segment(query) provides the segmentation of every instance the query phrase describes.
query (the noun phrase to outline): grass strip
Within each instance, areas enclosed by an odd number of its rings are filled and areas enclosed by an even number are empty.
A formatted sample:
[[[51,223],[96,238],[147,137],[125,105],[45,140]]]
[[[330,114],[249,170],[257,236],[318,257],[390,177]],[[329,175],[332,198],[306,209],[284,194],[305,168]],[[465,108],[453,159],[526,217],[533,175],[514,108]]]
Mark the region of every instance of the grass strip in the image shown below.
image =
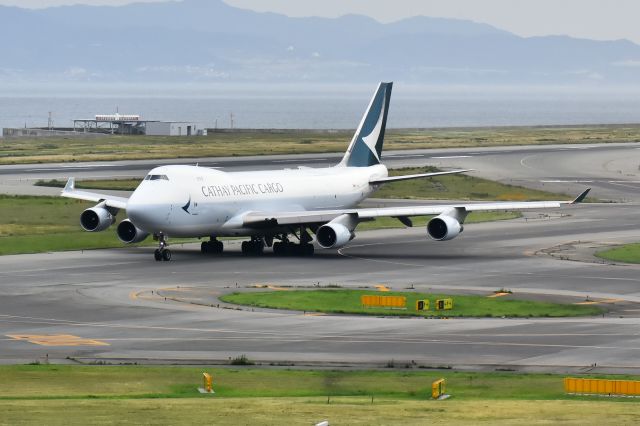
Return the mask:
[[[327,418],[331,424],[367,425],[482,424],[534,425],[539,424],[637,424],[640,420],[640,406],[635,398],[606,399],[590,396],[572,396],[564,394],[561,375],[539,374],[462,372],[424,369],[408,360],[405,364],[390,360],[389,365],[397,368],[386,371],[285,370],[281,369],[190,367],[174,366],[85,366],[51,365],[0,366],[0,421],[4,424],[46,424],[50,425],[87,424],[172,424],[185,425],[211,423],[218,425],[235,425],[314,424]],[[451,399],[444,401],[429,400],[431,383],[445,377]],[[197,392],[204,371],[212,373],[216,395],[202,395]],[[635,380],[633,376],[597,376],[603,378]]]
[[[223,426],[252,425],[261,426],[285,425],[289,424],[312,425],[328,419],[331,425],[406,425],[410,426],[437,425],[544,425],[555,424],[578,425],[631,425],[640,423],[640,405],[609,400],[589,401],[493,401],[489,400],[473,401],[430,401],[402,400],[374,398],[373,402],[367,397],[235,398],[219,398],[215,396],[204,401],[200,399],[149,399],[61,401],[0,401],[3,424],[44,424],[56,426],[96,424],[105,425],[139,424],[150,425],[182,425],[211,424]]]
[[[441,378],[446,378],[448,392],[461,400],[539,400],[576,399],[565,394],[561,375],[550,374],[502,372],[464,372],[433,369],[409,361],[388,360],[389,370],[303,370],[250,367],[237,368],[174,366],[128,366],[26,365],[0,366],[0,400],[99,399],[162,398],[209,398],[198,393],[197,387],[202,385],[202,373],[206,371],[212,375],[217,398],[225,398],[342,396],[346,397],[369,396],[409,400],[414,399],[423,400],[431,395],[431,383]],[[598,378],[607,378],[637,380],[634,376],[602,375]]]
[[[238,292],[222,296],[221,300],[227,303],[266,308],[344,314],[399,316],[456,317],[565,317],[595,315],[603,313],[602,308],[591,305],[562,304],[524,300],[515,300],[508,297],[494,298],[479,296],[455,295],[409,292],[379,292],[372,290],[321,289],[317,290],[268,291],[252,292]],[[406,296],[406,310],[394,309],[363,307],[361,303],[361,295]],[[435,311],[435,300],[453,298],[455,307],[449,311]],[[416,311],[416,300],[430,300],[431,311]]]
[[[346,130],[331,132],[324,131],[286,132],[261,131],[221,133],[213,132],[205,137],[117,136],[98,138],[33,138],[5,138],[0,145],[0,164],[94,161],[110,161],[140,159],[219,157],[276,154],[344,152],[354,131]],[[597,126],[507,127],[461,129],[429,129],[423,130],[389,129],[386,134],[385,150],[393,150],[528,145],[625,142],[640,142],[640,125],[602,125]]]
[[[640,263],[640,243],[629,244],[620,246],[606,250],[602,251],[596,253],[596,256],[604,259],[617,262],[632,263]]]
[[[103,248],[122,247],[123,243],[116,237],[115,226],[104,232],[86,232],[80,227],[79,220],[81,212],[95,204],[79,200],[57,197],[19,196],[0,195],[0,255],[35,253],[55,251],[94,249]],[[195,241],[194,239],[173,239],[173,244]],[[154,245],[153,239],[149,238],[144,242],[136,245]],[[118,219],[125,219],[121,214]]]

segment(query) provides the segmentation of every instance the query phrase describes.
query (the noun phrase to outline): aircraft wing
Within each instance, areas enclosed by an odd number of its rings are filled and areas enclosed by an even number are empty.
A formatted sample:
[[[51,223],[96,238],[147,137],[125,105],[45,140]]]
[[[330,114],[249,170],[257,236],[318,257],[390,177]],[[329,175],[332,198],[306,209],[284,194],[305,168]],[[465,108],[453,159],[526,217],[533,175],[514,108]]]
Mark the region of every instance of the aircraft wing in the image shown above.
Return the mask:
[[[465,213],[477,211],[490,211],[540,209],[556,208],[569,204],[576,204],[582,202],[590,190],[590,187],[573,200],[563,201],[508,202],[470,203],[396,207],[374,208],[358,208],[338,210],[301,211],[285,212],[249,212],[243,216],[243,225],[247,227],[258,227],[292,225],[315,224],[326,223],[342,215],[350,215],[359,221],[369,220],[381,217],[393,217],[404,218],[418,216],[438,215],[446,212],[457,211]]]
[[[108,195],[85,191],[75,190],[75,179],[71,177],[62,191],[60,196],[89,201],[98,202],[96,203],[104,202],[106,206],[118,209],[126,209],[128,199],[127,198]]]
[[[383,178],[375,179],[369,182],[372,185],[376,185],[381,184],[401,181],[415,179],[432,177],[453,174],[458,174],[473,171],[472,169],[464,169],[462,170],[444,171],[438,172],[434,172],[418,174],[395,176]]]

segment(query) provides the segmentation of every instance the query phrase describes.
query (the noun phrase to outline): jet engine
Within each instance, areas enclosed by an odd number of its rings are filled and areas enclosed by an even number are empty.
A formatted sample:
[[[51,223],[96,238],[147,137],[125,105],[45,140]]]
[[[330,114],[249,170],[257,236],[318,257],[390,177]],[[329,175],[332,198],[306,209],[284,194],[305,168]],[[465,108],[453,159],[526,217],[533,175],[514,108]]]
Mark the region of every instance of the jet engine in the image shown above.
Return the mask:
[[[80,217],[80,223],[82,228],[86,231],[93,232],[97,232],[105,230],[115,222],[115,216],[108,210],[100,205],[88,209],[83,212]]]
[[[130,244],[142,242],[150,234],[143,231],[136,227],[129,219],[125,219],[118,225],[117,230],[117,236],[123,243]]]
[[[326,249],[335,248],[339,248],[347,244],[350,240],[354,238],[355,234],[342,224],[330,222],[330,223],[324,225],[319,228],[316,233],[316,238],[320,246]]]
[[[457,219],[447,215],[442,214],[430,220],[427,225],[427,234],[433,239],[437,241],[445,241],[453,239],[463,231],[463,226]]]

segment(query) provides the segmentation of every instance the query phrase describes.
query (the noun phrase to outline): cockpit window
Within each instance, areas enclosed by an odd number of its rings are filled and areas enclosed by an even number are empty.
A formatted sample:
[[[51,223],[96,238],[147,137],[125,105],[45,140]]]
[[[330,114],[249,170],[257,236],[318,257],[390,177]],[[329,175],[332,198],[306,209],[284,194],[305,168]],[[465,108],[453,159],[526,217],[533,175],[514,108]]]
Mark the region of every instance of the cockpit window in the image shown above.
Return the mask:
[[[165,175],[147,175],[144,180],[169,180],[167,176]]]

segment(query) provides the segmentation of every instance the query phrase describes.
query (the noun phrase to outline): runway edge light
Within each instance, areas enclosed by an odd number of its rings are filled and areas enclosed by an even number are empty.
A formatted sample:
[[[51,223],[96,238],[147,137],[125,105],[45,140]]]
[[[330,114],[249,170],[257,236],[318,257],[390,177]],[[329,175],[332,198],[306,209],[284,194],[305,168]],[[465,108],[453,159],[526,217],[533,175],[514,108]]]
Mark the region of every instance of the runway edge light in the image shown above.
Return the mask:
[[[198,390],[201,393],[208,394],[212,394],[216,393],[213,390],[212,386],[213,382],[213,378],[210,374],[205,372],[204,374],[203,372],[203,387],[199,387]]]

